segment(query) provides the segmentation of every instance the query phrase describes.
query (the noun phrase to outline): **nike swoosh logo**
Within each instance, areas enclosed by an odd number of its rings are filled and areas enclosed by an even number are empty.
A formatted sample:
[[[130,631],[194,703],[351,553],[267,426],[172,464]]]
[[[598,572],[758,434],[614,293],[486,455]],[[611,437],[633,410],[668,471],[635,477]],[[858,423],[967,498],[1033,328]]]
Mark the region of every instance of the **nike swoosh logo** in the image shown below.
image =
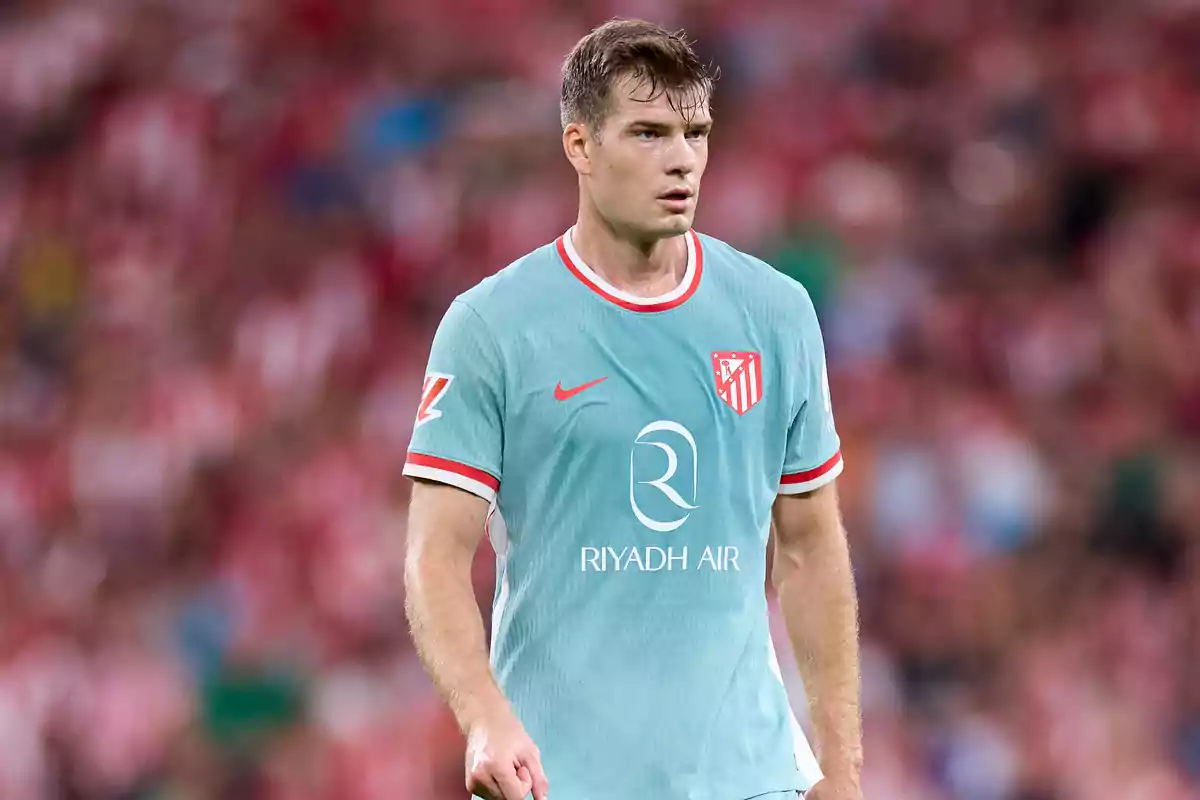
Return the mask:
[[[564,389],[560,382],[556,385],[554,393],[556,400],[561,401],[565,401],[586,390],[593,387],[607,379],[608,375],[573,388],[568,389]]]

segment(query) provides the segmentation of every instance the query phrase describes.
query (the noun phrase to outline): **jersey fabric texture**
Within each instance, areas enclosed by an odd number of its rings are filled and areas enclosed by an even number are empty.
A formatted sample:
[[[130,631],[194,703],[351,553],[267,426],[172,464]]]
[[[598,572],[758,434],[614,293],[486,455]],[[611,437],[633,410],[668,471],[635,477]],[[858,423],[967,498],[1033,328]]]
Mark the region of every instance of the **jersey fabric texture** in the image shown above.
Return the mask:
[[[814,307],[800,284],[719,240],[688,231],[686,277],[670,294],[650,300],[626,295],[604,281],[574,252],[570,231],[460,295],[446,312],[433,341],[425,385],[404,474],[451,484],[492,502],[487,531],[497,555],[497,585],[492,614],[491,664],[503,690],[539,748],[557,800],[733,800],[809,789],[821,775],[789,706],[770,634],[764,587],[772,504],[778,494],[809,491],[834,479],[843,468],[827,383],[823,344]]]

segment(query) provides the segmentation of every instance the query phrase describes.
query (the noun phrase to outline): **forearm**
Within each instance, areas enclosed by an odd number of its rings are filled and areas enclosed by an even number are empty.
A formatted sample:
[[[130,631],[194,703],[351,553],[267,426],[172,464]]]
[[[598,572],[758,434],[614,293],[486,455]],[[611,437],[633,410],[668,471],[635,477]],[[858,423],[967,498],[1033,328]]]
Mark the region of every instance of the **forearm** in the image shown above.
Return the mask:
[[[480,720],[508,706],[490,668],[483,623],[470,579],[470,557],[461,555],[450,559],[443,556],[426,556],[411,559],[405,570],[406,611],[413,638],[422,662],[464,731]]]
[[[839,524],[834,530],[818,531],[776,549],[772,577],[806,691],[819,760],[824,774],[857,777],[862,764],[857,600],[845,536]]]

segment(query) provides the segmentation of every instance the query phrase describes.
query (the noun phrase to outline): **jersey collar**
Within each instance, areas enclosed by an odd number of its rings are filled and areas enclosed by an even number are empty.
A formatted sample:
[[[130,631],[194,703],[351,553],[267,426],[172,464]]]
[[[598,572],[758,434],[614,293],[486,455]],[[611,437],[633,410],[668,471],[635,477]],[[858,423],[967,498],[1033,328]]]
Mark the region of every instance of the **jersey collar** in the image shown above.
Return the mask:
[[[665,311],[681,305],[689,299],[699,286],[703,269],[703,253],[697,234],[691,229],[684,234],[687,247],[687,264],[683,278],[679,285],[667,293],[656,297],[641,297],[627,293],[611,285],[586,264],[575,249],[573,242],[574,226],[556,240],[556,244],[560,257],[568,269],[589,288],[610,302],[628,310],[644,313]]]

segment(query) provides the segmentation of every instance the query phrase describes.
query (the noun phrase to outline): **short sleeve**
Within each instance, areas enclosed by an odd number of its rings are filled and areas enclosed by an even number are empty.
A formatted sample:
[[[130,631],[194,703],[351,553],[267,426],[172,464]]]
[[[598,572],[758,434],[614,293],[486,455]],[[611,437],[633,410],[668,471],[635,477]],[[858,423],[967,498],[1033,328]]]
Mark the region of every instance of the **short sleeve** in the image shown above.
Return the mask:
[[[500,485],[503,438],[503,369],[498,347],[478,313],[461,301],[454,301],[446,312],[434,337],[403,475],[456,486],[490,501],[494,499]]]
[[[835,479],[843,469],[839,438],[835,426],[827,373],[824,345],[816,313],[811,300],[803,289],[797,285],[799,298],[795,318],[800,348],[792,364],[787,365],[792,371],[794,413],[788,430],[785,456],[779,489],[780,494],[794,494],[811,491]]]

